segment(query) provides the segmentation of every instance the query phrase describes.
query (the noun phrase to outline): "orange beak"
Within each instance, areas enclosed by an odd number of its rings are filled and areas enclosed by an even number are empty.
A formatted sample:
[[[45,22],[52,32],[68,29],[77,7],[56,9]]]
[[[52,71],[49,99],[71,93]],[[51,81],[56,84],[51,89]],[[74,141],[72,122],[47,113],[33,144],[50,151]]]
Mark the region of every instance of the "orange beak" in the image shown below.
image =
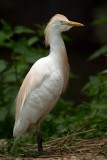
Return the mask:
[[[68,24],[67,25],[75,27],[73,26],[85,26],[81,23],[70,21],[64,23]]]

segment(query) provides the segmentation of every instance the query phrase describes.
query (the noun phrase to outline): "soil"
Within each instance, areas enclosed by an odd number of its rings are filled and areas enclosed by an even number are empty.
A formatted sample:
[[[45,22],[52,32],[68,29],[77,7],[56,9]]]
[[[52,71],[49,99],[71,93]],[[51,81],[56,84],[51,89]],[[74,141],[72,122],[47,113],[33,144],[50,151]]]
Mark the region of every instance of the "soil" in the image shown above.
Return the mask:
[[[23,152],[20,152],[19,155],[15,156],[13,156],[9,153],[7,151],[1,152],[1,149],[0,152],[0,160],[107,160],[107,137],[100,137],[92,139],[78,139],[72,138],[70,135],[68,136],[54,140],[44,143],[43,148],[44,146],[44,153],[46,153],[47,154],[39,155],[37,153],[37,146],[33,144],[29,144],[25,146],[21,147],[21,148]],[[1,148],[7,144],[6,140],[0,140],[0,148]]]

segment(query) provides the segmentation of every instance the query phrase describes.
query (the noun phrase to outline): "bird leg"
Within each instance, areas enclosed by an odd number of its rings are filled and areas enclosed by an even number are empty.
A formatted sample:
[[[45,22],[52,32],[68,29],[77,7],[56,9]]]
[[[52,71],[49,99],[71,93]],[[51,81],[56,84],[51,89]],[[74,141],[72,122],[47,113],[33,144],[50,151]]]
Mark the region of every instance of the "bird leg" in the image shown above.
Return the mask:
[[[42,135],[40,127],[40,123],[39,122],[36,126],[36,133],[37,139],[38,151],[40,154],[43,153],[42,140]]]

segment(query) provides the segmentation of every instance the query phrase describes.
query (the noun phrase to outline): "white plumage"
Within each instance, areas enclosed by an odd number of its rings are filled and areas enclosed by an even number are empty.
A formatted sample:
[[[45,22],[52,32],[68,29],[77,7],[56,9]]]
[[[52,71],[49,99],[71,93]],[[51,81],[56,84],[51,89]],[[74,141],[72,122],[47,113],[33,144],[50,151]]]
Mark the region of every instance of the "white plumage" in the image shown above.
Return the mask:
[[[46,114],[50,111],[55,103],[57,101],[62,91],[64,82],[63,80],[62,74],[60,73],[59,64],[57,64],[58,63],[53,61],[53,59],[50,57],[43,58],[38,61],[33,66],[29,72],[24,80],[23,85],[18,93],[21,94],[21,97],[18,96],[16,105],[19,106],[16,116],[16,122],[14,127],[14,136],[18,136],[18,137],[23,134],[26,130],[29,124],[29,123],[36,123],[43,119]],[[24,83],[27,84],[27,86],[24,86]],[[22,99],[22,102],[20,102],[20,98]],[[52,63],[54,63],[54,66],[53,65],[51,66]],[[21,104],[17,104],[17,103],[21,103]],[[38,72],[38,69],[39,69],[39,72]],[[25,89],[24,87],[26,87]]]
[[[68,82],[69,74],[69,67],[68,60],[64,43],[61,36],[61,32],[69,30],[72,26],[82,26],[82,24],[76,22],[72,22],[68,20],[65,16],[58,14],[57,13],[50,21],[47,26],[45,30],[45,40],[47,45],[50,45],[50,54],[46,57],[39,59],[32,67],[26,76],[22,84],[17,97],[16,102],[16,116],[14,128],[13,133],[14,137],[20,137],[27,129],[30,123],[34,123],[38,125],[48,113],[48,112],[52,110],[59,98],[61,94],[66,88]]]

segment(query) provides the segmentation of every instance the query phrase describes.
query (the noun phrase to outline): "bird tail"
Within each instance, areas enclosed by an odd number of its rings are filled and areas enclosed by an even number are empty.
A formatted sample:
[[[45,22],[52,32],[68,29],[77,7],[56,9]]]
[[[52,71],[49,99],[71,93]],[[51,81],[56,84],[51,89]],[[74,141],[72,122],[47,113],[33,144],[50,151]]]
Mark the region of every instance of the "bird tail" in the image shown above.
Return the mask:
[[[13,137],[19,137],[23,135],[26,131],[29,125],[29,124],[28,120],[26,123],[22,123],[24,122],[20,119],[16,121],[14,126],[13,133]]]

